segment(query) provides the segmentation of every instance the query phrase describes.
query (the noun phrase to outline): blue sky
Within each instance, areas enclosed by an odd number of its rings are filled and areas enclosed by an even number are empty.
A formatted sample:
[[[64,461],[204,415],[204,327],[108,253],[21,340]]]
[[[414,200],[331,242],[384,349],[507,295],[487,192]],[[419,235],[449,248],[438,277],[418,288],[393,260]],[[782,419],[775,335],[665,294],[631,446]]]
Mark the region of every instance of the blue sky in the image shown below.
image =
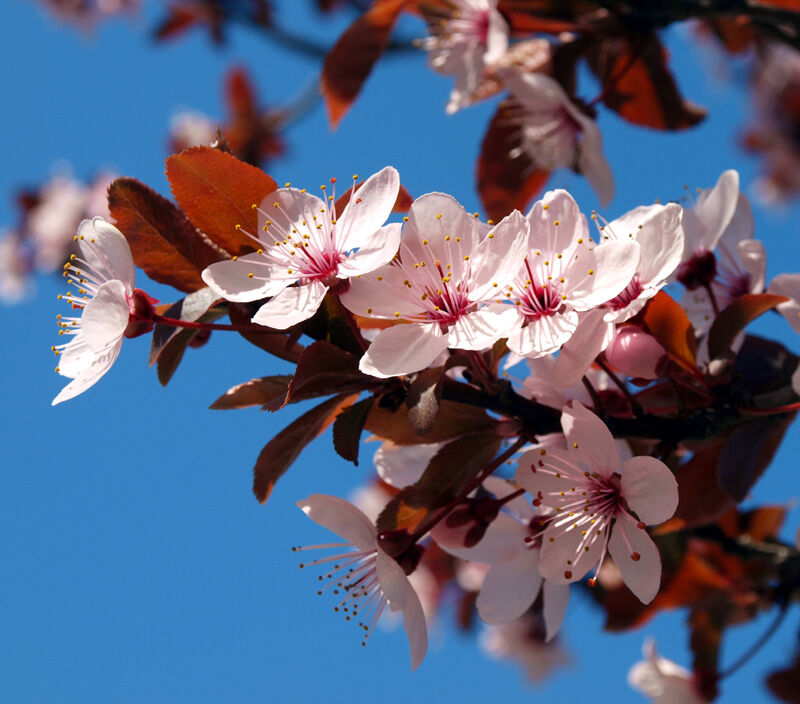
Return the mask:
[[[638,656],[644,634],[656,634],[662,653],[688,665],[683,613],[666,614],[639,632],[618,635],[601,633],[602,616],[576,593],[562,633],[575,664],[535,690],[514,666],[485,660],[474,641],[449,628],[453,609],[445,606],[427,659],[415,674],[409,672],[407,646],[401,632],[376,634],[364,650],[355,631],[332,613],[333,604],[315,596],[314,578],[300,570],[289,546],[324,542],[329,537],[293,505],[314,491],[345,496],[369,476],[368,462],[356,469],[334,455],[328,434],[306,450],[263,508],[251,496],[251,467],[263,444],[303,410],[214,412],[206,407],[230,386],[254,377],[291,370],[231,336],[215,333],[206,348],[189,352],[169,387],[162,389],[147,363],[148,339],[127,340],[114,369],[91,391],[54,409],[49,404],[64,382],[52,372],[59,281],[41,278],[35,299],[0,311],[6,335],[0,359],[4,375],[0,507],[0,690],[9,702],[93,702],[340,701],[346,698],[464,702],[484,697],[509,698],[559,697],[559,701],[644,701],[624,684],[625,673]],[[175,44],[154,46],[143,33],[156,13],[152,5],[138,21],[116,21],[87,36],[53,22],[32,3],[13,0],[0,25],[0,93],[7,98],[2,118],[3,158],[0,164],[0,224],[14,222],[12,193],[19,185],[41,183],[60,158],[71,163],[77,176],[86,177],[107,164],[168,194],[163,172],[168,119],[180,105],[220,116],[221,81],[230,62],[242,63],[253,73],[261,98],[271,104],[292,98],[314,77],[314,64],[275,48],[248,31],[234,30],[229,45],[217,50],[198,32]],[[405,186],[415,195],[438,189],[455,195],[470,211],[480,207],[473,186],[474,160],[492,105],[483,105],[448,118],[444,113],[450,81],[426,71],[422,55],[383,62],[337,133],[331,134],[320,108],[286,133],[290,153],[270,170],[276,180],[314,188],[332,176],[368,175],[388,163],[397,166]],[[630,127],[606,112],[600,120],[618,194],[604,214],[610,219],[636,205],[681,196],[683,185],[710,186],[725,168],[738,168],[746,185],[757,175],[757,164],[733,146],[746,114],[746,96],[718,76],[722,64],[712,51],[687,48],[685,29],[670,33],[677,75],[686,95],[710,107],[710,118],[698,129],[676,136]],[[798,208],[757,210],[757,234],[768,244],[769,276],[798,269]],[[783,664],[796,641],[797,615],[792,613],[765,650],[727,684],[721,702],[763,698],[759,680],[766,669]],[[800,439],[793,428],[775,463],[753,492],[756,501],[796,503],[800,488],[793,475]],[[292,28],[325,42],[340,34],[343,24],[320,25],[297,3],[284,2]],[[727,639],[722,661],[731,662],[766,625],[764,619]],[[568,173],[551,182],[571,189],[585,211],[599,205],[583,180]],[[775,315],[761,327],[798,351],[800,343]],[[178,297],[168,288],[145,286],[163,301]],[[787,538],[800,524],[796,510],[788,522]],[[587,82],[583,97],[592,98],[595,87]]]

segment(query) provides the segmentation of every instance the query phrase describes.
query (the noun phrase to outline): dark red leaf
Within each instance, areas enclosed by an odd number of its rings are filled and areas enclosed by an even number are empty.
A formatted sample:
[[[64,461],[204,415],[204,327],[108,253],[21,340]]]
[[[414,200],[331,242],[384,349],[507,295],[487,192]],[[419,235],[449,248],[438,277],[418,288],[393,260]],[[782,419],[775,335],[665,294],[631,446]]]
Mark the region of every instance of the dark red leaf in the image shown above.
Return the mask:
[[[281,359],[294,363],[298,362],[305,348],[296,342],[296,338],[285,332],[264,327],[263,331],[240,330],[239,334],[252,344]],[[251,324],[251,319],[255,311],[251,304],[241,303],[229,303],[228,311],[231,322],[235,325],[245,326]]]
[[[375,400],[375,396],[371,396],[345,409],[336,419],[333,428],[334,450],[344,459],[353,462],[357,467],[360,445],[360,440],[366,419]]]
[[[695,370],[696,341],[693,327],[685,312],[678,303],[663,291],[659,291],[649,302],[642,315],[645,324],[648,330],[663,346],[672,360],[688,370]]]
[[[208,239],[204,237],[175,205],[139,181],[129,178],[119,178],[110,185],[108,193],[108,202],[110,214],[129,242],[136,265],[145,271],[153,280],[170,285],[184,292],[196,291],[206,286],[199,274],[209,265],[226,257]]]
[[[737,335],[753,320],[765,312],[774,308],[781,303],[790,300],[783,296],[765,293],[763,294],[747,294],[736,299],[725,308],[716,318],[709,332],[708,346],[710,359],[716,359],[727,353]]]
[[[254,467],[254,476],[253,491],[259,502],[264,503],[270,495],[276,482],[288,469],[306,445],[324,431],[342,410],[356,401],[357,395],[341,394],[331,398],[299,417],[267,443],[261,452]]]
[[[277,375],[254,379],[233,387],[211,404],[209,409],[220,410],[238,409],[256,406],[264,407],[269,405],[277,399],[283,400],[293,377],[286,375]]]
[[[208,312],[211,307],[220,299],[208,286],[188,295],[182,299],[170,305],[163,310],[159,310],[159,314],[168,318],[192,322],[197,321]],[[157,361],[162,349],[183,329],[163,324],[156,324],[153,330],[148,363],[151,367]],[[220,310],[215,319],[221,316],[225,312]]]
[[[321,80],[321,90],[324,96],[331,126],[335,128],[360,92],[374,65],[380,57],[388,44],[394,26],[402,10],[409,4],[409,0],[376,0],[368,11],[356,20],[339,39],[325,59]]]
[[[735,504],[732,498],[720,485],[717,471],[718,461],[723,449],[724,440],[717,440],[713,445],[697,450],[689,460],[678,468],[676,475],[679,491],[679,503],[673,521],[680,520],[680,527],[694,527],[709,524],[721,516]]]
[[[253,240],[237,228],[254,235],[258,232],[258,212],[253,206],[258,206],[277,186],[272,178],[260,169],[243,162],[222,151],[208,147],[194,147],[167,159],[166,174],[176,201],[195,225],[216,244],[229,253],[237,256],[255,250],[256,246]]]
[[[793,663],[784,669],[776,670],[770,673],[766,679],[767,686],[772,694],[782,701],[791,704],[800,704],[800,655],[796,654]]]
[[[365,424],[365,429],[384,439],[400,445],[443,442],[465,434],[489,430],[497,425],[497,421],[490,417],[481,408],[445,400],[440,403],[439,412],[431,429],[425,436],[420,436],[413,427],[408,417],[408,410],[405,404],[394,410],[383,408],[378,404],[374,405]]]
[[[193,329],[180,329],[169,340],[160,351],[157,358],[157,375],[160,383],[165,386],[177,370],[185,352],[195,338],[204,331]],[[199,317],[199,322],[212,322],[220,317],[224,313],[218,309],[212,309]]]
[[[681,97],[674,79],[667,65],[667,54],[655,33],[647,33],[630,39],[608,39],[599,43],[593,51],[588,52],[587,57],[590,66],[603,84],[603,102],[622,117],[631,123],[663,130],[681,130],[694,126],[704,119],[706,111]]]
[[[513,210],[517,209],[524,212],[532,199],[542,190],[550,175],[549,171],[537,168],[526,152],[520,148],[522,137],[519,121],[512,119],[510,103],[501,103],[491,121],[483,140],[477,164],[477,187],[483,205],[489,218],[499,221]]]

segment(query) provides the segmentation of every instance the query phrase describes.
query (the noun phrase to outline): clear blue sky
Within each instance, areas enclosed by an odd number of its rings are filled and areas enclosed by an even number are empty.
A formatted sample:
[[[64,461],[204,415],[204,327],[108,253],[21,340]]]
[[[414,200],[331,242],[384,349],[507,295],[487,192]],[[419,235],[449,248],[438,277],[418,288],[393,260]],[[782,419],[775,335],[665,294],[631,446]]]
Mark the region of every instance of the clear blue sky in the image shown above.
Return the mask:
[[[293,505],[313,491],[345,496],[370,474],[367,466],[355,468],[333,454],[329,434],[305,451],[264,508],[251,496],[251,467],[262,446],[297,413],[215,412],[206,407],[230,386],[250,378],[289,370],[233,337],[215,333],[207,347],[190,353],[166,390],[147,367],[148,339],[127,340],[113,371],[87,393],[54,409],[49,404],[64,382],[52,372],[59,281],[40,279],[37,298],[0,312],[7,341],[0,352],[3,372],[0,490],[0,695],[7,702],[287,702],[356,700],[461,702],[557,697],[560,702],[644,701],[624,683],[646,634],[656,634],[662,653],[688,665],[683,613],[664,615],[641,631],[620,635],[600,633],[601,615],[575,593],[562,634],[575,663],[535,690],[514,666],[485,660],[474,641],[452,631],[452,610],[445,607],[427,659],[414,675],[409,672],[407,645],[401,633],[376,633],[365,650],[353,629],[332,613],[332,603],[315,596],[314,577],[299,570],[290,545],[323,543],[328,536]],[[221,115],[221,79],[232,60],[243,64],[254,74],[262,100],[280,102],[294,96],[313,77],[314,64],[276,49],[245,30],[232,31],[229,45],[217,51],[199,32],[175,44],[155,46],[143,35],[156,13],[151,4],[144,19],[114,22],[85,37],[43,15],[34,2],[7,2],[0,30],[0,95],[4,96],[0,174],[0,224],[14,222],[12,192],[18,185],[42,182],[57,159],[68,160],[82,178],[106,164],[167,194],[163,170],[168,119],[178,105]],[[454,194],[469,210],[479,207],[473,184],[474,161],[491,106],[481,106],[449,118],[443,114],[450,81],[426,71],[422,55],[383,63],[339,131],[331,135],[321,108],[287,131],[288,156],[271,169],[276,180],[315,188],[331,176],[366,175],[393,163],[413,195],[439,189]],[[686,50],[683,30],[669,36],[684,93],[711,108],[711,119],[690,134],[666,135],[629,127],[605,112],[600,122],[619,189],[605,215],[610,219],[638,204],[681,196],[682,185],[709,186],[725,168],[737,167],[748,185],[758,168],[733,145],[745,113],[745,98],[716,75],[711,51]],[[797,614],[791,614],[766,650],[726,684],[722,702],[761,701],[760,677],[767,669],[783,664],[796,641]],[[758,235],[768,244],[769,275],[800,270],[797,208],[768,212],[758,208]],[[753,492],[759,502],[796,502],[800,489],[795,474],[800,436],[793,427],[773,467]],[[282,2],[292,27],[327,42],[340,34],[342,23],[324,27],[309,20],[304,3]],[[727,639],[723,660],[730,663],[767,624],[763,620]],[[563,173],[553,184],[570,187],[586,211],[598,204],[582,179]],[[776,316],[761,328],[800,350],[800,342]],[[165,288],[147,287],[164,300],[177,297]],[[792,536],[799,523],[796,510],[785,535]]]

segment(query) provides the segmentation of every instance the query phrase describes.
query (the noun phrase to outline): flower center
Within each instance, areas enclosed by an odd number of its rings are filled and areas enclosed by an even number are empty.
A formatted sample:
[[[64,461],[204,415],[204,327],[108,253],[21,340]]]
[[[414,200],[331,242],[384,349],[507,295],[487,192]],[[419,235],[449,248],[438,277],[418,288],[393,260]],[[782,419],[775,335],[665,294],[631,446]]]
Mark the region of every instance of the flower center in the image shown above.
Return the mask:
[[[614,298],[606,303],[605,307],[618,311],[624,309],[632,302],[637,299],[644,289],[637,273],[623,291]]]

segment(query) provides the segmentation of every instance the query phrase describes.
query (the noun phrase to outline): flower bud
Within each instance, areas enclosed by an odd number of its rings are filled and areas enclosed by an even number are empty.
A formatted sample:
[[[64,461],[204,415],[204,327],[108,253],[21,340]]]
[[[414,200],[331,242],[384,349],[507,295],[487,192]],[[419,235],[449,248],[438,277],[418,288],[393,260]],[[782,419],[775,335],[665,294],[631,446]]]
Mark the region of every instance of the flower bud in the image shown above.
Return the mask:
[[[605,351],[606,360],[615,368],[630,377],[652,380],[659,376],[659,369],[666,355],[665,349],[655,338],[638,328],[631,326],[627,326],[620,329],[617,335]]]

